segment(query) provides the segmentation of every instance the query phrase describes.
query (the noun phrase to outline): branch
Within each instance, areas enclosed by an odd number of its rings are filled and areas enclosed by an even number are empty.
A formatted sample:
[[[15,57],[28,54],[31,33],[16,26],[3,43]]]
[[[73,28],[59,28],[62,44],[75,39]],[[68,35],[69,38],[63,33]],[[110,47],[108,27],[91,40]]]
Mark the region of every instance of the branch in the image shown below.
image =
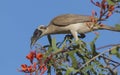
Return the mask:
[[[120,65],[120,63],[110,59],[101,55],[100,57],[101,57],[108,60],[113,62],[119,65]]]
[[[120,45],[120,44],[111,44],[103,46],[102,46],[98,48],[95,49],[98,50],[109,47],[114,46]]]
[[[117,45],[115,46],[110,49],[104,51],[94,57],[84,64],[79,68],[81,69],[85,67],[85,66],[89,64],[89,63],[97,58],[103,54],[113,50],[117,48],[115,47],[120,47],[120,45]]]

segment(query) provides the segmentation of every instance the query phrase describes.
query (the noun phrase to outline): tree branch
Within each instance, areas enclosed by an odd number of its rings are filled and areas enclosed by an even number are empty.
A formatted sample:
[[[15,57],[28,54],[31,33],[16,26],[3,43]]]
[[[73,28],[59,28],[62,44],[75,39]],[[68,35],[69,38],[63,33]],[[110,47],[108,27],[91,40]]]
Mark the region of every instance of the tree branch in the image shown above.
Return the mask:
[[[101,55],[100,57],[101,57],[108,60],[113,62],[119,65],[120,65],[120,63],[110,59]]]
[[[120,44],[111,44],[103,46],[102,46],[98,48],[95,49],[98,50],[109,47],[114,46],[120,45]]]
[[[84,64],[79,68],[81,69],[85,67],[85,66],[89,64],[89,63],[97,58],[103,54],[113,50],[117,48],[115,47],[120,47],[120,45],[117,45],[115,46],[110,49],[104,51],[94,57]]]

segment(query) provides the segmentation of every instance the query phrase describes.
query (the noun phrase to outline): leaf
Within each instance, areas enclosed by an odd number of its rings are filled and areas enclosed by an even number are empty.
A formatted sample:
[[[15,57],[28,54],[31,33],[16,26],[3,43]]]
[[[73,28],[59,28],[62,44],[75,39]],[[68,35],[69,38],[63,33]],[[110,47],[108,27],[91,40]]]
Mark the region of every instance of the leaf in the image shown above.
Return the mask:
[[[63,75],[62,72],[57,72],[56,75]]]
[[[70,58],[72,61],[72,67],[75,68],[77,67],[77,61],[75,56],[74,55],[76,52],[76,50],[72,50],[74,51],[70,51],[68,54]]]
[[[91,70],[94,66],[95,65],[87,65],[89,66],[85,66],[82,70],[82,71],[85,75],[89,75],[87,73],[87,71]]]
[[[116,48],[117,52],[117,57],[120,58],[120,48],[118,47]]]
[[[116,48],[112,50],[111,53],[111,54],[116,55],[117,53],[117,52]]]
[[[53,49],[52,47],[48,47],[48,49],[45,54],[47,56],[48,56],[52,53]]]
[[[111,54],[116,55],[118,53],[119,49],[119,47],[117,47],[110,51]]]
[[[51,66],[47,66],[48,72],[47,70],[48,75],[51,75]]]
[[[61,71],[66,71],[66,69],[65,68],[61,68]]]
[[[117,57],[120,58],[120,53],[117,53]]]
[[[64,74],[66,75],[70,75],[71,71],[72,70],[67,69],[66,73]]]
[[[70,62],[69,56],[70,55],[66,54],[66,61],[69,62]]]
[[[116,24],[115,27],[120,30],[120,24]]]
[[[78,51],[77,50],[76,55],[80,57],[80,59],[82,59],[85,64],[85,60],[83,55],[80,55],[82,54]]]
[[[76,70],[74,68],[70,67],[68,67],[66,72],[65,75],[71,75],[72,72],[76,72]]]
[[[116,3],[111,0],[107,0],[108,4],[111,5],[116,5],[114,4]]]
[[[90,42],[90,46],[92,51],[93,56],[97,55],[99,53],[96,52],[96,48],[95,43],[99,36],[100,35],[96,35],[96,36],[92,42]]]
[[[120,57],[120,50],[119,52],[120,48],[118,47],[117,47],[111,51],[110,50],[110,54],[116,55],[119,59]]]
[[[52,38],[52,46],[53,50],[58,50],[58,49],[56,45],[56,39],[54,38]]]

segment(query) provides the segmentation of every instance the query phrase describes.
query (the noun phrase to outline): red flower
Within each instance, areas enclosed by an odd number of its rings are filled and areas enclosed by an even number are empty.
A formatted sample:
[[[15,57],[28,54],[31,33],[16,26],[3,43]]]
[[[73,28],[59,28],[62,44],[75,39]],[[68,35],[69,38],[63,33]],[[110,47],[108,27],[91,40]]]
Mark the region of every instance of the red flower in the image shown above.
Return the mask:
[[[40,66],[40,71],[41,71],[40,75],[43,75],[44,73],[47,69],[47,68],[44,64]]]
[[[36,58],[37,60],[41,60],[43,58],[43,54],[42,53],[38,53],[37,55],[36,53]]]
[[[93,18],[95,16],[97,16],[97,15],[96,11],[92,10],[92,14]]]
[[[108,15],[107,13],[106,18],[109,18],[112,14],[112,12],[108,12]]]
[[[37,65],[35,61],[33,64],[33,68],[36,69],[36,65]]]
[[[32,66],[33,65],[27,67],[28,72],[32,72],[33,71]]]
[[[21,71],[26,73],[30,73],[35,71],[36,69],[36,63],[33,63],[33,65],[27,66],[26,64],[22,64],[21,67]]]
[[[27,71],[27,65],[26,64],[22,64],[21,67],[22,71],[25,72]]]
[[[36,54],[36,53],[32,51],[32,52],[29,53],[26,57],[26,58],[30,60],[31,63],[33,63],[33,60]]]
[[[109,5],[108,10],[111,12],[115,9],[114,5]]]

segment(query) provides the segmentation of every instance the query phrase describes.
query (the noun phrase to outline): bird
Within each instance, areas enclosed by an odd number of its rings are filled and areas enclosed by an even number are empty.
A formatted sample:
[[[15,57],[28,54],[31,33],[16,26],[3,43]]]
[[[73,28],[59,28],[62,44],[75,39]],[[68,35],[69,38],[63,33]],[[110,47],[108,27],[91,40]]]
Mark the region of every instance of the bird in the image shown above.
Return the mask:
[[[30,46],[34,46],[34,44],[35,44],[37,40],[46,35],[55,34],[72,34],[72,35],[76,41],[79,40],[78,36],[78,34],[83,35],[84,35],[89,32],[97,30],[107,30],[120,32],[120,30],[115,27],[110,26],[106,25],[97,26],[93,24],[95,23],[91,20],[91,16],[86,15],[74,14],[63,14],[58,16],[57,16],[51,20],[49,24],[48,25],[48,26],[41,25],[36,28],[34,32],[32,37],[31,38],[31,42]],[[92,30],[91,28],[92,26]]]

